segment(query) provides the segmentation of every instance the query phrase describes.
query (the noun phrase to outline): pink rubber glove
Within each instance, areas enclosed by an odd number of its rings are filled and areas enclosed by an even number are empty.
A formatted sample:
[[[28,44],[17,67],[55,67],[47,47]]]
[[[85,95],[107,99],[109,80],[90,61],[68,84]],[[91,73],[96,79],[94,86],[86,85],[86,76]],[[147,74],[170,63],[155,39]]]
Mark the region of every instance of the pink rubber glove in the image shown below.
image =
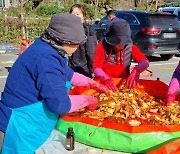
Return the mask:
[[[135,66],[128,78],[126,84],[126,85],[128,88],[132,88],[136,86],[137,84],[138,86],[139,80],[140,73],[147,69],[147,68],[149,65],[149,61],[145,60],[143,60],[136,66]]]
[[[137,84],[138,86],[140,73],[136,68],[134,68],[131,73],[127,80],[126,85],[128,88],[132,88],[136,86]]]
[[[180,87],[180,63],[175,70],[172,77],[171,82],[170,82],[167,94],[167,98],[166,103],[168,105],[172,102],[174,101]]]
[[[83,86],[96,90],[97,92],[104,93],[102,92],[107,93],[108,89],[103,85],[97,82],[92,79],[85,76],[76,72],[74,72],[73,76],[71,81],[74,86]]]
[[[108,88],[102,84],[98,83],[99,82],[95,82],[90,84],[90,88],[95,90],[100,93],[104,93],[108,94]],[[94,81],[94,80],[93,79],[93,81]]]
[[[70,95],[69,98],[70,96],[71,104],[71,108],[69,112],[70,114],[70,112],[74,112],[77,111],[77,110],[87,106],[89,110],[93,111],[94,110],[98,107],[99,103],[97,98],[93,96],[85,95]]]
[[[95,76],[99,78],[101,83],[105,85],[108,89],[113,91],[114,93],[117,89],[117,88],[113,80],[100,68],[96,68],[94,71]]]
[[[100,77],[100,82],[105,85],[108,89],[113,91],[113,92],[117,91],[117,88],[114,82],[111,78],[106,80],[102,77]]]

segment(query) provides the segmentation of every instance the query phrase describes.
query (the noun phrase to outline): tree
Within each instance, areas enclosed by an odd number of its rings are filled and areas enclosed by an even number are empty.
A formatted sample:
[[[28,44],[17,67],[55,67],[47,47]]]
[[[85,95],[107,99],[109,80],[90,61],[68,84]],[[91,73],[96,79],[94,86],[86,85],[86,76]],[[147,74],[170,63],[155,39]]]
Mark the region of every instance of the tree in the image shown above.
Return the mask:
[[[23,7],[25,3],[27,0],[21,0],[19,1],[20,3],[20,8],[21,12],[20,17],[22,23],[21,27],[22,37],[25,38],[26,38],[25,31],[25,27],[24,22],[25,24],[24,19],[24,8]]]

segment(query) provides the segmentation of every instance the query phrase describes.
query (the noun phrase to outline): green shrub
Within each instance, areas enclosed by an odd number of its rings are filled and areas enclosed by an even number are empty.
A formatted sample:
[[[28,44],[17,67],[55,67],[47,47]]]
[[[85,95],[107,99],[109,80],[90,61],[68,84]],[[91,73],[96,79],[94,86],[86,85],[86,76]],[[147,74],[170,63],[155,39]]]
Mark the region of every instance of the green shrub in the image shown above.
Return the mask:
[[[12,43],[17,44],[20,42],[21,34],[21,25],[20,27],[21,23],[20,20],[17,18],[7,18],[6,22],[4,16],[0,16],[0,29],[1,27],[0,36],[0,40],[1,44],[3,42],[8,42]]]
[[[38,18],[33,18],[31,17],[25,18],[26,23],[25,21],[24,23],[19,19],[21,18],[15,17],[9,17],[9,15],[5,23],[5,21],[4,16],[0,16],[0,29],[1,27],[0,36],[0,43],[7,42],[9,42],[17,45],[20,44],[20,40],[23,35],[22,36],[21,26],[24,25],[25,27],[26,33],[26,37],[32,41],[36,40],[34,39],[40,36],[47,26],[49,22],[50,17],[46,18],[42,18],[44,17]]]
[[[51,6],[47,5],[42,5],[44,6],[40,6],[37,10],[37,15],[42,16],[50,16],[59,12],[63,12],[63,8],[61,8],[55,5],[49,5]]]
[[[33,41],[43,33],[45,29],[48,25],[50,18],[46,17],[48,18],[44,18],[40,17],[42,18],[31,18],[27,19],[26,34],[29,40],[30,39],[32,41]]]
[[[7,13],[8,16],[20,16],[20,9],[16,7],[10,7]]]
[[[24,7],[26,14],[29,14],[27,15],[31,14],[32,10],[33,12],[34,3],[31,1],[29,1],[25,3],[24,6]]]

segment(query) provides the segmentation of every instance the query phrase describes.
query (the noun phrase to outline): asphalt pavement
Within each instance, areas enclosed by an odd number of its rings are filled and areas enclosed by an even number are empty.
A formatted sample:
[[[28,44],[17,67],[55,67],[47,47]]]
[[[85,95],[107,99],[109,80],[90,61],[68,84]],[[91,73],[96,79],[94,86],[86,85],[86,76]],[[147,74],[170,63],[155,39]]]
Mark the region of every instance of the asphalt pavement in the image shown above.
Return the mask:
[[[180,57],[175,56],[169,60],[168,61],[162,60],[160,56],[153,56],[148,58],[150,62],[150,64],[149,69],[152,70],[153,74],[153,76],[147,77],[141,77],[148,80],[156,80],[158,78],[163,82],[167,84],[168,85],[171,79],[172,75],[180,60]]]
[[[10,52],[6,53],[8,52],[2,53],[0,53],[0,92],[2,92],[3,91],[6,80],[7,77],[10,70],[10,69],[17,58],[18,57],[17,52],[12,51],[14,52]]]

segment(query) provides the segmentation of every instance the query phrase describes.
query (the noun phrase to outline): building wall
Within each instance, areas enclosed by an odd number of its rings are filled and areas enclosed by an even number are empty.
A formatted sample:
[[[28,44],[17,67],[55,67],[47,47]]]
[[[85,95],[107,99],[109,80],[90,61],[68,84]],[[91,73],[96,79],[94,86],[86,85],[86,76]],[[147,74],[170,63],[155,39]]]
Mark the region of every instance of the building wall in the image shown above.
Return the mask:
[[[10,6],[10,0],[5,0],[5,4],[4,7],[9,8]]]
[[[19,0],[0,0],[0,7],[4,8],[3,7],[9,8],[11,6],[17,6],[17,5],[19,2]]]
[[[4,7],[5,5],[5,0],[0,0],[0,7]]]

